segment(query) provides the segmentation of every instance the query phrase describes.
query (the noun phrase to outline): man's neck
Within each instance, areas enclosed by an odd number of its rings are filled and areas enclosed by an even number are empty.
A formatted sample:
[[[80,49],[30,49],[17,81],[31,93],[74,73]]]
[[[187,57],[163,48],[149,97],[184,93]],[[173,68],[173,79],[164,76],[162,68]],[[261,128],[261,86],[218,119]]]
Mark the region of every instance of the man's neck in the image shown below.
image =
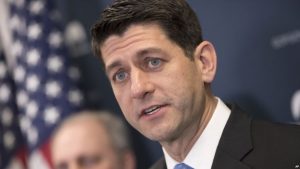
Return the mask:
[[[202,114],[202,115],[201,119],[196,120],[193,124],[189,125],[186,130],[189,130],[189,132],[182,132],[180,136],[178,138],[171,141],[163,142],[160,143],[171,157],[175,160],[179,162],[183,161],[190,151],[195,143],[201,135],[205,128],[209,122],[212,116],[217,104],[217,100],[213,97],[208,97],[205,102],[205,108]]]

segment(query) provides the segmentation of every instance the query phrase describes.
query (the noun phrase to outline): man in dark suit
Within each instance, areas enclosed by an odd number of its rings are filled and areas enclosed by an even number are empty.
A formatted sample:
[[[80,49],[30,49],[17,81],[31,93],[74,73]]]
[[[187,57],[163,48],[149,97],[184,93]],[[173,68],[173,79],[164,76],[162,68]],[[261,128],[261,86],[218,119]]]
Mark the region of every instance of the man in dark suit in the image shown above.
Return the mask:
[[[272,123],[256,120],[254,120],[235,106],[230,107],[232,112],[225,128],[218,146],[216,154],[213,162],[212,169],[277,169],[288,168],[295,169],[300,168],[299,155],[299,126]],[[154,165],[153,165],[151,169],[167,169],[164,159],[162,158]],[[201,160],[199,156],[199,163]]]
[[[235,106],[227,105],[219,98],[212,94],[210,85],[214,78],[217,66],[217,56],[213,45],[209,42],[202,39],[200,24],[195,13],[185,0],[115,0],[112,5],[104,10],[100,19],[92,29],[92,42],[94,53],[100,57],[116,98],[126,119],[131,125],[148,138],[157,141],[163,146],[164,158],[153,165],[152,169],[179,168],[209,169],[230,168],[242,169],[251,168],[257,169],[280,168],[298,168],[300,161],[300,127],[269,123],[253,120]]]

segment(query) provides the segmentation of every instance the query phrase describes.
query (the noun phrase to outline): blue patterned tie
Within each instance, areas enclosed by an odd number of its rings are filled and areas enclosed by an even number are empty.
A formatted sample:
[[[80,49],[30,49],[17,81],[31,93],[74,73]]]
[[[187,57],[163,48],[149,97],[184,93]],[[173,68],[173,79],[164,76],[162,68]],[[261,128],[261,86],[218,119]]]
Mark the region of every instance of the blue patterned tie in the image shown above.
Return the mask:
[[[175,169],[193,169],[193,168],[183,163],[181,163],[177,164],[174,168]]]

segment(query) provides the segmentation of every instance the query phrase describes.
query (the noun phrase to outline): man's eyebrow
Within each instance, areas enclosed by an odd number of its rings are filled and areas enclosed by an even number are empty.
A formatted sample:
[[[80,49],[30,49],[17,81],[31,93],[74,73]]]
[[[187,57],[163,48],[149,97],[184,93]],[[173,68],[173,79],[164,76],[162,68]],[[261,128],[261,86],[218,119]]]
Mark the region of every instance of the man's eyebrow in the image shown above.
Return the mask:
[[[112,69],[121,65],[121,62],[120,61],[116,61],[106,67],[105,70],[105,72],[108,76],[108,74]]]
[[[164,53],[161,49],[157,48],[147,48],[142,50],[141,50],[137,52],[137,56],[140,57],[150,53]]]

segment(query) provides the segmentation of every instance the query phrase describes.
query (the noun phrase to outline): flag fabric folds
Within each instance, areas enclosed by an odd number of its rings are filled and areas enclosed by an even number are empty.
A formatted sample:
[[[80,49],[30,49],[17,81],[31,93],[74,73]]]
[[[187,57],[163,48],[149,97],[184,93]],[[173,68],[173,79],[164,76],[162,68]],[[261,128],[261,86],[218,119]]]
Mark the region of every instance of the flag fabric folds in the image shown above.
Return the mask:
[[[49,146],[49,141],[55,128],[60,121],[71,114],[81,109],[83,105],[83,97],[78,85],[79,76],[78,69],[72,65],[72,61],[64,44],[63,33],[63,29],[59,23],[59,14],[55,7],[54,1],[42,0],[11,0],[6,1],[8,18],[7,23],[0,22],[10,29],[6,33],[2,30],[0,45],[4,48],[1,50],[0,65],[0,130],[0,169],[17,169],[21,168],[38,169],[51,169],[53,167],[50,161]],[[9,33],[11,45],[5,45],[6,42],[2,42]],[[2,25],[0,29],[4,29]]]

